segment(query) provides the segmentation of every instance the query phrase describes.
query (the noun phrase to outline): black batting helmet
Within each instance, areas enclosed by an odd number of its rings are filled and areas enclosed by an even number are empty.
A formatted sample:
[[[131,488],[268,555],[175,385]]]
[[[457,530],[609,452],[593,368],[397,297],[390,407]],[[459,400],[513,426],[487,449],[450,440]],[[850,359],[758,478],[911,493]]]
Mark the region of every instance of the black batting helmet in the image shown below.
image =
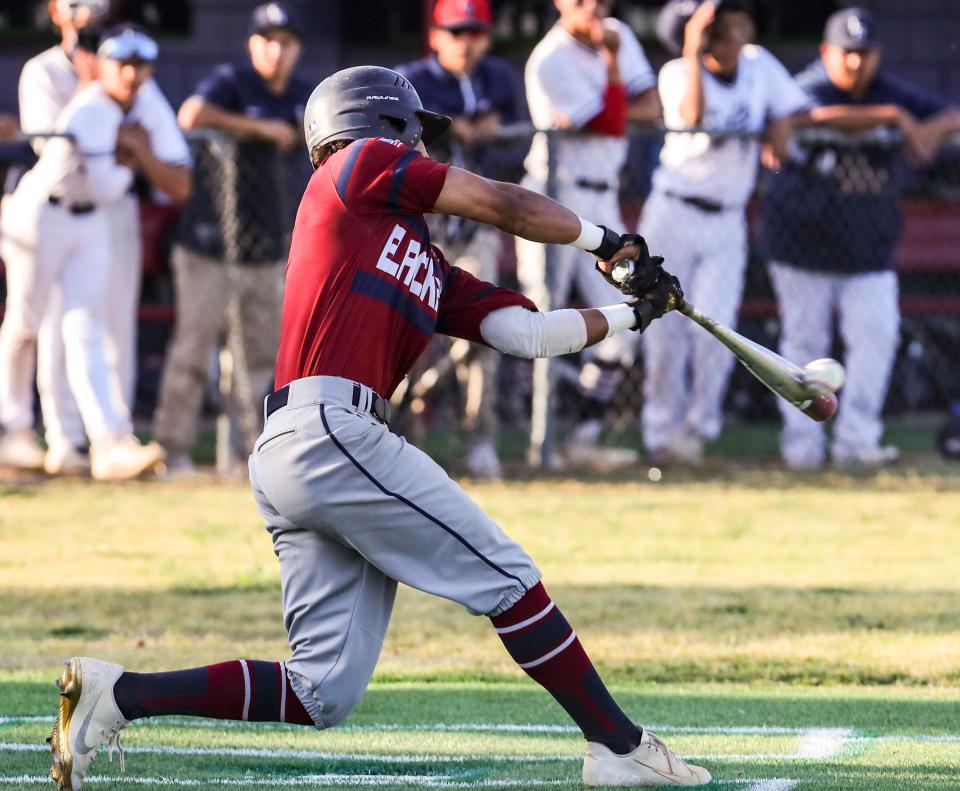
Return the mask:
[[[427,145],[445,132],[452,121],[447,116],[425,110],[415,89],[407,79],[397,72],[387,68],[375,66],[359,66],[341,70],[323,80],[313,91],[306,105],[304,116],[305,135],[308,150],[338,140],[352,140],[370,137],[386,137],[414,147],[421,138]]]
[[[670,0],[664,6],[658,16],[656,27],[656,33],[660,42],[669,53],[675,56],[679,56],[683,50],[685,26],[698,7],[703,4],[704,0]],[[741,11],[754,17],[754,7],[751,0],[717,0],[717,15],[727,11]]]

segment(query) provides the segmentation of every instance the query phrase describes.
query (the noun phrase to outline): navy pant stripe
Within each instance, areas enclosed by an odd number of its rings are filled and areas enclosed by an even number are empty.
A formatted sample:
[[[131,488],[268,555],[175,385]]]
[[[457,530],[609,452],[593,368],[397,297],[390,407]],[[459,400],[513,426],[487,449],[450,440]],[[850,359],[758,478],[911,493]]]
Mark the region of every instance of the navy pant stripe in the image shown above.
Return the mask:
[[[330,429],[325,416],[324,405],[320,404],[320,413],[322,422],[328,435],[335,445],[354,466],[383,493],[388,496],[396,499],[414,510],[422,516],[441,528],[458,541],[480,560],[503,576],[515,580],[526,592],[527,588],[523,583],[520,578],[506,571],[484,555],[474,547],[462,536],[443,522],[398,493],[392,492],[385,487],[350,454],[334,435]]]

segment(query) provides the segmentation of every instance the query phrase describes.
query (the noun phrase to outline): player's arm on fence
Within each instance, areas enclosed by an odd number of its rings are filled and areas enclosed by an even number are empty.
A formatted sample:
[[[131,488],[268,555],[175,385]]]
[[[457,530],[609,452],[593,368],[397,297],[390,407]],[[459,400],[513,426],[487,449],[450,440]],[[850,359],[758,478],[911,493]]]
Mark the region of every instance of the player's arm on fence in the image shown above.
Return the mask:
[[[291,124],[279,119],[255,118],[225,109],[195,94],[186,100],[181,107],[177,117],[181,127],[186,130],[195,129],[217,129],[243,136],[253,136],[272,142],[283,152],[303,143],[302,133]]]

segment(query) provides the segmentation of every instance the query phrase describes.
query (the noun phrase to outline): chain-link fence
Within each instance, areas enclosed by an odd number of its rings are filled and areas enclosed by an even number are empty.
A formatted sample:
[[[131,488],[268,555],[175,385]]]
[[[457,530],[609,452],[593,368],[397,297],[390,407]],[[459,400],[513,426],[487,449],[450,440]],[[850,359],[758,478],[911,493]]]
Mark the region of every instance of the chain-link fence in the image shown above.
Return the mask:
[[[846,362],[851,410],[882,408],[885,416],[947,411],[960,391],[960,144],[945,143],[934,166],[914,167],[897,136],[886,132],[854,136],[822,131],[807,131],[797,136],[792,156],[776,172],[763,169],[747,205],[733,205],[706,190],[677,193],[655,175],[663,132],[636,129],[619,194],[625,229],[640,228],[700,309],[799,363],[829,355]],[[256,430],[262,395],[270,386],[279,317],[282,270],[296,209],[311,170],[299,149],[283,155],[270,145],[216,133],[191,133],[195,193],[182,211],[147,206],[141,216],[146,244],[140,335],[140,411],[149,415],[159,395],[162,369],[178,360],[170,343],[173,314],[179,314],[182,333],[196,341],[180,363],[182,376],[196,382],[205,371],[220,388],[206,392],[207,409],[228,406],[220,435],[220,461],[241,457]],[[531,438],[531,457],[538,462],[543,443],[562,442],[584,414],[591,379],[604,381],[600,417],[622,444],[654,446],[684,428],[711,440],[722,427],[781,422],[776,399],[732,360],[724,348],[683,317],[671,316],[659,323],[663,332],[634,337],[630,356],[590,367],[590,353],[535,363],[508,358],[482,363],[495,386],[497,434]],[[465,408],[476,430],[476,398],[463,371],[470,362],[467,348],[438,341],[396,398],[410,405],[397,429],[448,434],[462,424]],[[505,285],[518,287],[514,241],[502,235],[480,239],[497,262],[493,276]],[[742,136],[700,134],[701,145],[718,148],[745,144]],[[514,128],[503,132],[504,147],[530,138],[532,129]],[[173,419],[169,432],[183,442],[192,441],[192,428]],[[564,305],[587,306],[575,287],[561,297]],[[562,197],[552,168],[549,190]],[[851,426],[867,436],[876,428]],[[212,352],[222,340],[226,355]],[[200,264],[219,265],[218,275]],[[550,132],[551,147],[562,133]]]
[[[747,205],[732,205],[705,189],[679,194],[655,173],[663,132],[636,129],[619,194],[625,228],[639,228],[682,282],[692,302],[722,322],[800,364],[827,355],[844,361],[849,374],[841,409],[854,419],[834,426],[848,444],[877,445],[883,417],[945,412],[960,394],[960,144],[946,142],[935,163],[912,163],[900,135],[884,130],[858,136],[823,130],[801,131],[793,141],[791,156],[775,170],[761,169]],[[620,444],[668,444],[680,432],[711,441],[722,429],[748,424],[776,425],[792,415],[716,341],[680,315],[661,320],[658,332],[635,338],[634,349],[618,364],[590,365],[590,352],[547,361],[501,360],[498,378],[498,411],[501,431],[529,434],[533,463],[549,463],[549,457],[582,419],[592,378],[605,380],[604,424]],[[411,386],[417,394],[415,411],[435,427],[455,427],[467,398],[463,379],[443,374],[453,370],[442,343],[432,351],[435,364]],[[512,240],[501,238],[500,282],[516,286],[516,258]],[[750,144],[742,134],[697,134],[703,146],[716,148]],[[557,304],[585,307],[588,300],[574,287]],[[562,201],[565,191],[553,181],[550,188]],[[551,132],[553,142],[564,133]]]

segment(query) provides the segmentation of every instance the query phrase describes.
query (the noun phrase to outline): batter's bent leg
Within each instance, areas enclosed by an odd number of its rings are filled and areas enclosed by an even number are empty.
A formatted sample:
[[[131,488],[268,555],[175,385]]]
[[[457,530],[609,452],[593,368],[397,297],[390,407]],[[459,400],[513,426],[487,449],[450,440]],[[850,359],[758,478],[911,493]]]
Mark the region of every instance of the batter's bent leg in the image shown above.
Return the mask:
[[[344,720],[362,698],[378,660],[393,607],[397,583],[379,570],[354,549],[318,530],[298,527],[280,515],[259,486],[258,468],[271,465],[270,454],[285,453],[283,434],[271,441],[268,434],[250,462],[250,477],[258,507],[271,534],[280,566],[284,619],[292,654],[287,666],[294,690],[318,728],[330,727]]]

